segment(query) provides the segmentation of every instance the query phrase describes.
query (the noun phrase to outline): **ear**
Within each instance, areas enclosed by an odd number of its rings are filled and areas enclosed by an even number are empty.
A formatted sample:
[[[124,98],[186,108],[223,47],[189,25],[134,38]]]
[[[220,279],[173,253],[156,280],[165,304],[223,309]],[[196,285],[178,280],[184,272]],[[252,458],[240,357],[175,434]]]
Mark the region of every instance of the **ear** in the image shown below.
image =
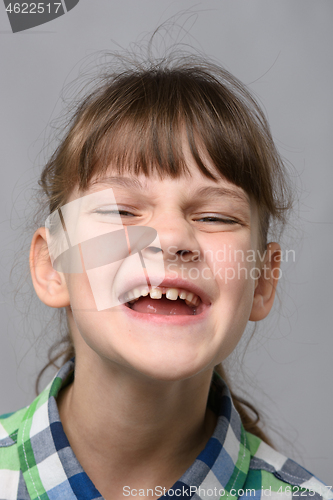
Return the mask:
[[[269,313],[273,305],[276,288],[280,274],[281,249],[279,243],[272,242],[267,245],[266,254],[259,278],[258,277],[255,289],[251,314],[249,318],[250,321],[259,321],[265,318]]]
[[[42,302],[51,307],[57,308],[69,306],[70,302],[69,295],[65,279],[64,274],[56,271],[52,266],[49,254],[46,236],[46,229],[41,226],[35,233],[32,240],[29,259],[32,281],[37,295]]]

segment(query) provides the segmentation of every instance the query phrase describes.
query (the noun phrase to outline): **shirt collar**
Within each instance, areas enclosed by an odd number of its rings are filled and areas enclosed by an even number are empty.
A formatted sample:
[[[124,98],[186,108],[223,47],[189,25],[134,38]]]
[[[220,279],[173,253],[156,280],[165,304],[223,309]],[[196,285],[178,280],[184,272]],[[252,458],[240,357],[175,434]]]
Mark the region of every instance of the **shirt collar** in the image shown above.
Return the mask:
[[[21,467],[28,491],[31,499],[63,498],[67,500],[86,499],[102,499],[101,495],[82,468],[71,448],[60,421],[56,398],[61,388],[70,383],[74,377],[75,361],[73,357],[58,372],[53,379],[28,408],[18,431],[18,448]],[[246,435],[239,415],[233,405],[229,389],[219,375],[214,372],[208,399],[208,405],[218,416],[216,427],[205,448],[190,467],[175,484],[171,489],[183,492],[178,498],[207,498],[207,490],[216,488],[228,492],[233,489],[242,489],[249,469],[250,455],[246,440]],[[168,493],[160,498],[169,498]]]

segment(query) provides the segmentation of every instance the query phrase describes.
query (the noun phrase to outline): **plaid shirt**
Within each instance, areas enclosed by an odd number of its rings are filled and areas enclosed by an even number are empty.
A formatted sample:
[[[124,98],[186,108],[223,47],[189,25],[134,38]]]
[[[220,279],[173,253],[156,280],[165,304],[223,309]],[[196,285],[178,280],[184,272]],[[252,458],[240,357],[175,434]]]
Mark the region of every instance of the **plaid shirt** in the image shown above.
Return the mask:
[[[302,467],[274,450],[255,436],[244,431],[239,415],[233,406],[228,388],[220,377],[214,373],[209,397],[208,404],[219,416],[214,433],[203,450],[192,465],[167,493],[157,486],[154,493],[162,498],[207,499],[233,499],[247,497],[256,500],[301,500],[300,497],[311,497],[315,500],[333,499],[332,491]],[[61,388],[72,381],[74,376],[74,358],[62,367],[50,383],[31,405],[16,412],[0,416],[0,500],[74,500],[79,499],[90,500],[103,498],[83,469],[74,454],[65,435],[59,416],[56,399]],[[126,487],[123,491],[124,498],[129,496],[152,497],[152,490],[139,490],[133,493]]]

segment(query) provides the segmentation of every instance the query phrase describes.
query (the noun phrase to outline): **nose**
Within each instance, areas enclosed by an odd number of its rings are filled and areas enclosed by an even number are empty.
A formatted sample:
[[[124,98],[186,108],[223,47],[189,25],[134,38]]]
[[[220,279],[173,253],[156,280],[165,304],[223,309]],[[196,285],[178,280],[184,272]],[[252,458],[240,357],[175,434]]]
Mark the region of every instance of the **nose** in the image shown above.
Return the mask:
[[[154,254],[162,252],[165,261],[174,262],[181,258],[181,262],[188,262],[196,260],[200,252],[200,246],[197,240],[194,229],[191,225],[185,218],[183,214],[179,212],[173,211],[166,212],[164,211],[159,218],[152,221],[150,225],[157,231],[160,243],[160,247],[155,246],[154,243],[145,250]]]

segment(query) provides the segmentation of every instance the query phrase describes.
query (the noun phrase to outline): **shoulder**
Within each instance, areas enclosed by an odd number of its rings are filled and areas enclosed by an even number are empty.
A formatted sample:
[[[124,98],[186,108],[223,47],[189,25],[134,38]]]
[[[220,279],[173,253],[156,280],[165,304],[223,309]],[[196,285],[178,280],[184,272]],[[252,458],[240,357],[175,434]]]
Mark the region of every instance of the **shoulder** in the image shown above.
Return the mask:
[[[26,498],[24,494],[25,486],[22,473],[17,441],[18,432],[22,425],[28,406],[15,412],[8,414],[0,415],[0,498],[3,499]]]
[[[1,415],[0,416],[0,464],[1,464],[8,451],[14,449],[17,445],[17,439],[18,431],[21,425],[28,407],[24,407],[18,411]]]
[[[329,500],[333,499],[332,487],[326,485],[299,464],[281,454],[254,435],[246,432],[247,447],[250,452],[250,460],[248,474],[243,488],[253,491],[251,496],[263,500],[266,498],[270,500],[302,500],[302,497],[311,497],[315,500]],[[246,496],[251,495],[246,493]]]

